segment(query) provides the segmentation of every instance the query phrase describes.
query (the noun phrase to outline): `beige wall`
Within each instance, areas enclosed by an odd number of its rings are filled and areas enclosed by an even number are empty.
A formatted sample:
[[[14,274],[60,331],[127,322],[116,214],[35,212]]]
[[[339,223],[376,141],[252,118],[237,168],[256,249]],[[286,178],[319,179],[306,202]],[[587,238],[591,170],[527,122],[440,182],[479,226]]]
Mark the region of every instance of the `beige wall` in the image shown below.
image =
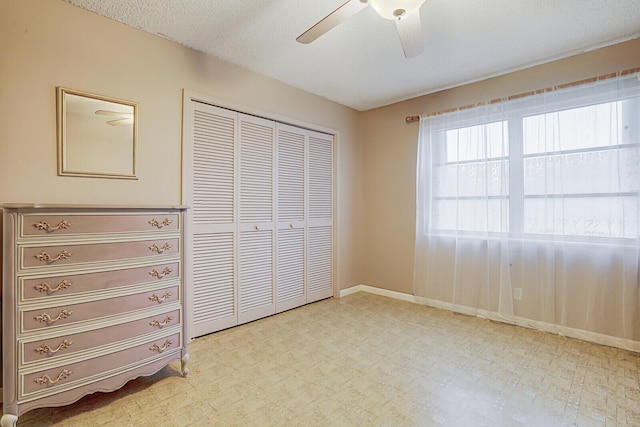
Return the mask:
[[[174,43],[85,11],[58,0],[0,0],[0,159],[0,203],[181,204],[181,149],[182,89],[187,89],[239,105],[339,131],[337,181],[338,282],[341,289],[360,283],[359,245],[362,234],[362,173],[361,141],[358,112],[267,78],[225,63]],[[56,176],[56,149],[55,86],[62,86],[137,102],[139,109],[137,181]]]
[[[404,124],[405,116],[438,111],[503,97],[528,91],[640,66],[640,38],[631,41],[498,77],[420,97],[363,113],[364,228],[366,232],[363,242],[363,283],[403,293],[412,293],[415,222],[415,182],[418,123]]]

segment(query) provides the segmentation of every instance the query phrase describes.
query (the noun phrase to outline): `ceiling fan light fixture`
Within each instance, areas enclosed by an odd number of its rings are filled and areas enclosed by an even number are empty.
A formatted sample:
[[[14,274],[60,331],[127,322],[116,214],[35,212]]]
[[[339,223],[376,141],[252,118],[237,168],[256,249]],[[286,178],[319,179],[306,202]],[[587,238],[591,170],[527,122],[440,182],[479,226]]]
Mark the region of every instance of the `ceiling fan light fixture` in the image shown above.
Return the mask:
[[[368,4],[383,18],[391,20],[399,20],[416,12],[420,9],[425,0],[368,0]]]

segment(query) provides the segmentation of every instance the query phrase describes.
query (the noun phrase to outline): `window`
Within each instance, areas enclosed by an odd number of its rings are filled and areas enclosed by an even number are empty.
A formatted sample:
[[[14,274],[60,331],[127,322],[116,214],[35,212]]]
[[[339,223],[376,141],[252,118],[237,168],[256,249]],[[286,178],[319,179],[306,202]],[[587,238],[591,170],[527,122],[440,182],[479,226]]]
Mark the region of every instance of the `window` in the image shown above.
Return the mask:
[[[638,210],[638,141],[623,137],[629,134],[630,124],[622,120],[628,108],[632,108],[632,102],[619,101],[523,117],[524,233],[582,236],[629,238],[638,236],[637,222]],[[624,220],[629,216],[634,217],[633,221]]]
[[[414,295],[461,312],[490,316],[501,321],[527,318],[565,334],[580,330],[615,337],[616,342],[636,342],[640,332],[638,297],[640,267],[640,75],[627,75],[472,108],[463,108],[455,112],[421,118],[418,144],[416,194],[416,225],[413,287]]]
[[[640,94],[638,78],[634,76],[625,80],[594,84],[467,110],[427,119],[428,123],[421,128],[423,142],[427,141],[428,150],[420,149],[431,166],[425,201],[428,205],[428,229],[435,234],[457,233],[471,235],[495,234],[538,239],[560,236],[576,240],[629,239],[639,237],[640,143]]]
[[[435,174],[434,185],[433,210],[434,227],[441,230],[482,231],[501,232],[509,229],[502,229],[504,209],[508,209],[509,154],[508,139],[508,121],[498,121],[496,122],[443,131],[438,142],[434,147],[434,170]]]

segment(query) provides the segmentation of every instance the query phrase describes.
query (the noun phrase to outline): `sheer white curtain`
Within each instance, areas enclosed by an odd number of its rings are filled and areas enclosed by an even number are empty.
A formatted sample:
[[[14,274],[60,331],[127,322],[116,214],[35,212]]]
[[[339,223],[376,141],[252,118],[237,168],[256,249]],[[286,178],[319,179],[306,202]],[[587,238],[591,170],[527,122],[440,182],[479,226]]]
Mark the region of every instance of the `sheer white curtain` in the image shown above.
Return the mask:
[[[640,227],[640,82],[637,74],[621,77],[421,119],[418,151],[416,233],[414,294],[435,304],[471,314],[486,315],[507,320],[527,319],[558,331],[597,340],[602,335],[613,338],[619,347],[640,349],[639,245]]]

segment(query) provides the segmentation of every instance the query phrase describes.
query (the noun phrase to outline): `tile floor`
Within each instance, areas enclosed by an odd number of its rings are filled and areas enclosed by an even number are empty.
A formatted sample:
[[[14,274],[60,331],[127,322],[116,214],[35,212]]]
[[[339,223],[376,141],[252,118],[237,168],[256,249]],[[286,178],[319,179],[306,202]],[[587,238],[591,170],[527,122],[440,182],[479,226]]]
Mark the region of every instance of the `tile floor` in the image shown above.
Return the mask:
[[[152,377],[135,379],[116,392],[92,394],[67,407],[36,409],[21,416],[18,426],[363,426],[640,426],[640,354],[480,319],[360,292],[344,298],[327,300],[195,340],[189,346],[191,358],[189,377],[181,378],[178,364],[171,364]]]

